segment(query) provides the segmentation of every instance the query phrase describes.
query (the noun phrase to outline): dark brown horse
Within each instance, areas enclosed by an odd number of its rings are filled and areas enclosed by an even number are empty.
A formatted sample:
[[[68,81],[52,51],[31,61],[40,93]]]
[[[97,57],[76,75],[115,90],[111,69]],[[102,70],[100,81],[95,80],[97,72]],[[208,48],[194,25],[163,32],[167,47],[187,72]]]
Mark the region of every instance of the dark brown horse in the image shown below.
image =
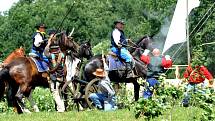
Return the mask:
[[[25,97],[29,97],[30,94],[32,90],[33,89],[38,86],[47,87],[49,87],[49,83],[47,79],[49,73],[45,72],[41,73],[40,71],[39,73],[35,64],[30,57],[18,57],[3,68],[0,72],[0,83],[1,83],[5,82],[9,84],[11,90],[9,93],[11,99],[9,100],[8,100],[11,105],[17,108],[17,113],[29,112],[29,111],[26,107],[22,99]],[[69,51],[79,52],[77,53],[80,54],[84,54],[86,53],[84,52],[91,53],[91,50],[86,51],[84,48],[79,48],[80,51],[76,50],[76,45],[73,44],[75,43],[71,41],[65,33],[61,33],[56,35],[56,37],[57,41],[60,46],[60,47],[65,53]],[[70,52],[68,55],[71,56],[75,56]],[[1,93],[3,93],[4,92],[0,92]]]
[[[140,86],[138,82],[137,83],[137,79],[141,77],[141,78],[145,78],[146,76],[146,67],[144,63],[139,60],[140,55],[144,50],[145,49],[149,49],[151,45],[151,38],[144,36],[144,37],[140,39],[137,43],[133,44],[136,45],[130,50],[132,54],[134,57],[135,64],[135,68],[133,69],[135,73],[136,77],[137,78],[126,78],[125,71],[113,70],[109,71],[109,75],[108,75],[111,81],[118,83],[133,83],[134,87],[134,97],[136,102],[139,98],[139,94]],[[90,81],[95,78],[96,78],[92,73],[96,71],[96,69],[104,67],[101,55],[97,55],[90,59],[90,61],[85,65],[84,72],[84,80],[89,81]],[[122,76],[123,75],[125,76]]]

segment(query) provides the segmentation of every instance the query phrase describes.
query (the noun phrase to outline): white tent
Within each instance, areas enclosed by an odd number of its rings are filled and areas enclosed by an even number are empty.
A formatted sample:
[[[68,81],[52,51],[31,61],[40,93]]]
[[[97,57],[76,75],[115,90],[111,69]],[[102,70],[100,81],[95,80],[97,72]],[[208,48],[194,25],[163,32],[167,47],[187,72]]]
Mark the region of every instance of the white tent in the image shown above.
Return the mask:
[[[178,0],[177,3],[174,14],[172,20],[167,36],[164,46],[162,54],[164,54],[172,45],[184,42],[186,41],[186,27],[187,29],[186,23],[187,15],[189,15],[189,14],[193,8],[198,7],[200,5],[200,1],[198,0]],[[188,2],[188,6],[187,4]]]

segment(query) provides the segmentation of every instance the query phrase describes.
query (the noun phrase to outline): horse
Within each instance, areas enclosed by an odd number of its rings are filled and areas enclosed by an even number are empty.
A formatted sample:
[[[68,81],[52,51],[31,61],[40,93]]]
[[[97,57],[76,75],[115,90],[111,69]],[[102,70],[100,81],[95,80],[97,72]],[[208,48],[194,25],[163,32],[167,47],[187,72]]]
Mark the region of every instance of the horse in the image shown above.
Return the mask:
[[[134,57],[135,65],[133,66],[135,66],[133,70],[136,73],[134,74],[138,77],[130,78],[126,78],[126,75],[123,76],[118,73],[119,70],[115,70],[109,71],[109,73],[108,75],[111,81],[118,83],[133,83],[134,87],[134,97],[136,102],[139,98],[139,94],[140,86],[137,81],[137,78],[145,78],[146,76],[146,65],[142,62],[139,59],[141,53],[141,49],[142,50],[149,48],[149,46],[152,40],[147,36],[146,36],[142,38],[135,44],[135,49],[130,49],[134,54],[134,55],[139,57]],[[103,65],[102,57],[101,55],[97,55],[90,59],[89,62],[85,65],[84,70],[84,77],[83,75],[84,80],[89,81],[90,81],[95,78],[96,78],[92,73],[96,71],[96,69],[100,68],[104,68],[104,63]]]
[[[15,59],[19,57],[24,57],[25,55],[25,51],[23,47],[20,47],[16,49],[11,53],[10,52],[9,56],[7,56],[5,60],[1,63],[0,68],[0,70],[9,63]],[[8,87],[7,88],[7,83],[4,83],[2,80],[0,83],[0,92],[4,92],[2,93],[1,93],[0,97],[3,97],[4,93],[5,91],[6,93],[6,91]]]
[[[36,65],[30,57],[19,57],[14,60],[5,66],[0,72],[0,81],[1,83],[5,82],[8,83],[11,89],[11,95],[10,93],[11,100],[10,104],[16,107],[17,111],[19,114],[25,112],[30,112],[26,107],[22,99],[25,97],[29,97],[29,96],[34,88],[38,86],[41,86],[46,88],[49,87],[49,83],[47,78],[48,74],[47,72],[38,72]],[[56,35],[57,41],[60,46],[61,49],[69,56],[73,56],[71,52],[67,52],[72,50],[77,51],[74,44],[64,32],[61,33]],[[84,50],[87,48],[81,48],[81,46],[79,52],[83,52],[81,53],[77,53],[81,55],[82,54],[85,56],[90,53],[91,50]],[[4,93],[2,92],[0,92],[0,93]]]

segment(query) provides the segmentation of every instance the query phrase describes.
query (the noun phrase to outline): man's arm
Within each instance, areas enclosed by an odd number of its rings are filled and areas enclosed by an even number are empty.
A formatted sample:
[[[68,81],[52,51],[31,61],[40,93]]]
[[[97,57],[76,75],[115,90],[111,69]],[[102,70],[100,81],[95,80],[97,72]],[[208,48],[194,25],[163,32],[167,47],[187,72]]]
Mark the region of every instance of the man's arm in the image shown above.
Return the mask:
[[[49,58],[51,58],[51,53],[49,52],[51,43],[51,40],[49,38],[48,43],[45,48],[44,51],[44,55]]]
[[[172,58],[171,60],[170,56],[166,55],[166,56],[162,58],[162,65],[164,68],[168,68],[172,67]]]
[[[40,46],[43,41],[44,43],[44,41],[39,33],[35,36],[35,39],[34,44],[37,48],[38,47]]]
[[[148,54],[149,54],[150,50],[146,49],[145,49],[143,54],[140,56],[140,60],[144,62],[146,65],[150,63],[150,58]]]
[[[201,66],[200,70],[203,74],[205,77],[206,78],[209,80],[213,79],[213,77],[211,73],[210,73],[206,67],[202,66]]]
[[[108,97],[111,97],[115,95],[115,90],[114,92],[112,85],[111,87],[110,83],[107,82],[109,81],[103,81],[103,79],[100,83],[101,88],[107,92],[108,93]]]
[[[120,43],[119,45],[120,41],[120,34],[119,30],[115,29],[112,34],[115,44],[119,47],[121,47]]]
[[[213,85],[214,79],[213,81],[213,76],[212,75],[206,67],[202,66],[201,66],[200,70],[203,74],[205,77],[206,78],[209,80],[210,85]]]

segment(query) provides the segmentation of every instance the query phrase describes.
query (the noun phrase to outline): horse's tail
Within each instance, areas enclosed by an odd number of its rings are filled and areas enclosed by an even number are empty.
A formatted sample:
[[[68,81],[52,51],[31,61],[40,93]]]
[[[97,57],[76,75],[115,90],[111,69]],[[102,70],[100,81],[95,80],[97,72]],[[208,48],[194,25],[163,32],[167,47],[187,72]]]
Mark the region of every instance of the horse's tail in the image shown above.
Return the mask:
[[[6,97],[8,104],[9,107],[13,106],[14,100],[14,96],[15,94],[11,91],[13,91],[11,85],[10,86],[9,82],[11,79],[9,72],[9,69],[7,68],[3,68],[0,72],[0,100],[4,95],[6,93]],[[6,86],[7,86],[7,90],[6,90]],[[8,91],[6,92],[4,91]]]
[[[5,81],[9,79],[10,75],[9,77],[9,70],[7,68],[3,68],[0,72],[0,99],[4,96],[6,84],[5,85]]]

